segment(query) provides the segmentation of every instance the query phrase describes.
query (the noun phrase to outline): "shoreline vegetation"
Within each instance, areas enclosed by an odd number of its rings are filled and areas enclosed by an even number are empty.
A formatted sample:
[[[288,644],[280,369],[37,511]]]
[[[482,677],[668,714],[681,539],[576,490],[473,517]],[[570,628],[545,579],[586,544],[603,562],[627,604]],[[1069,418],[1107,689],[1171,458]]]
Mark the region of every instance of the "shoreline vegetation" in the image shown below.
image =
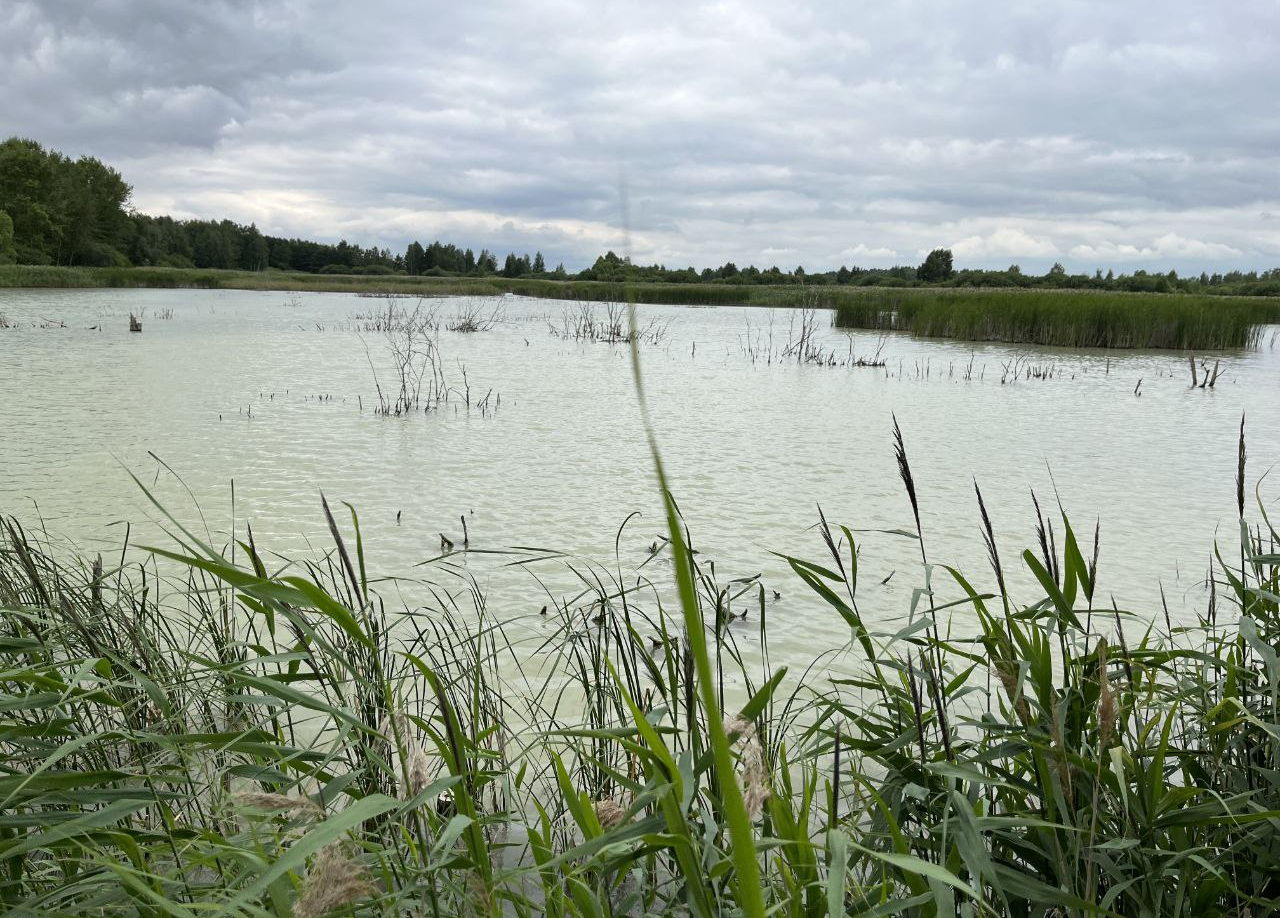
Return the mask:
[[[1186,628],[1151,621],[1110,608],[1100,584],[1099,535],[1080,542],[1065,514],[1038,519],[1039,545],[1017,555],[998,545],[977,487],[974,512],[991,561],[984,590],[956,570],[936,568],[966,599],[937,608],[930,592],[890,626],[859,604],[855,534],[818,517],[825,558],[786,558],[797,580],[850,628],[847,646],[819,653],[805,672],[769,669],[765,584],[723,583],[691,547],[672,499],[667,502],[678,600],[643,577],[533,551],[510,551],[511,565],[564,564],[581,578],[582,593],[559,602],[535,591],[523,623],[495,618],[456,552],[437,560],[421,583],[384,583],[367,574],[358,518],[316,509],[333,542],[320,556],[284,564],[246,530],[222,548],[170,521],[176,545],[141,563],[60,552],[11,517],[1,520],[0,741],[0,901],[14,914],[364,916],[794,916],[1273,915],[1280,911],[1280,659],[1280,539],[1262,504],[1247,512],[1243,424],[1235,481],[1240,542],[1217,551],[1200,620]],[[906,445],[895,428],[896,457],[923,565],[929,562]],[[1036,596],[1010,597],[1004,573],[1012,563],[1028,567],[1042,588]],[[749,624],[723,614],[728,596],[753,605]],[[833,652],[859,663],[855,677],[831,675]],[[399,607],[413,586],[432,600]]]
[[[907,293],[891,292],[836,304],[834,322],[839,327],[901,331],[917,336],[1032,344],[1074,348],[1212,350],[1240,349],[1257,346],[1263,339],[1265,325],[1280,323],[1280,301],[1241,299],[1226,301],[1216,297],[1101,293],[1081,291],[1011,292],[1000,290],[958,292],[935,290]]]
[[[272,236],[230,220],[177,219],[138,212],[131,206],[132,188],[116,170],[89,155],[73,159],[30,139],[12,137],[0,143],[0,264],[107,267],[157,267],[256,271],[275,270],[336,275],[457,277],[593,281],[640,284],[951,288],[996,288],[1204,294],[1250,296],[1280,296],[1280,268],[1179,275],[1176,271],[1070,273],[1058,262],[1042,275],[1026,273],[1017,263],[1002,269],[956,267],[951,249],[934,248],[921,264],[884,267],[842,266],[828,269],[739,266],[733,262],[700,268],[636,263],[609,250],[589,266],[570,273],[562,262],[551,268],[541,252],[508,252],[500,267],[496,250],[467,248],[450,242],[409,242],[402,253],[382,247]]]
[[[117,171],[90,155],[72,159],[33,140],[12,137],[0,143],[0,287],[199,287],[343,292],[420,296],[513,294],[564,299],[683,305],[801,306],[838,309],[837,325],[973,340],[1088,347],[1217,350],[1256,345],[1261,324],[1280,322],[1280,268],[1182,276],[1175,271],[1073,274],[1057,262],[1043,275],[1027,274],[1016,263],[1003,270],[956,268],[951,249],[933,249],[921,264],[876,268],[843,265],[834,270],[724,265],[700,269],[638,264],[609,250],[577,273],[548,265],[542,253],[507,254],[500,267],[497,253],[434,240],[426,246],[415,240],[401,253],[384,248],[271,236],[229,220],[182,220],[139,213],[131,207],[132,188]]]
[[[370,296],[498,296],[506,294],[560,300],[701,306],[728,305],[786,308],[833,308],[836,327],[906,332],[916,336],[1090,348],[1144,348],[1204,351],[1237,349],[1259,345],[1266,325],[1280,323],[1280,298],[1002,288],[889,288],[828,286],[634,283],[571,280],[319,274],[298,272],[165,268],[97,268],[12,265],[0,267],[0,288],[197,288],[351,293]]]
[[[951,249],[935,248],[921,264],[884,267],[841,266],[826,269],[742,266],[729,261],[717,267],[645,265],[609,250],[588,266],[571,273],[562,262],[551,268],[541,252],[507,253],[500,267],[498,253],[482,247],[479,252],[447,241],[409,242],[403,252],[341,241],[337,243],[265,235],[257,227],[223,219],[182,219],[142,213],[132,207],[132,188],[120,173],[91,155],[74,159],[30,139],[12,137],[0,142],[0,265],[167,268],[294,272],[382,277],[492,278],[702,286],[777,286],[1042,289],[1280,297],[1280,268],[1178,275],[1178,271],[1154,271],[1071,273],[1059,262],[1042,275],[1024,272],[1018,263],[1003,269],[956,267]]]

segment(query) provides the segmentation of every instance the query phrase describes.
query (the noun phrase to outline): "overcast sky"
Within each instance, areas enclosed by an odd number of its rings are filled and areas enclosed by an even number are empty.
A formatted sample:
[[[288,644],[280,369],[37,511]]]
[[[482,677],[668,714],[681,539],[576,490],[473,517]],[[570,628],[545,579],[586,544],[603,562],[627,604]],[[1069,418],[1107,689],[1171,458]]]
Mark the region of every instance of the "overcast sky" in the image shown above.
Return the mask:
[[[818,270],[847,265],[917,264],[933,246],[952,247],[958,267],[1004,267],[1015,262],[1038,272],[1059,260],[1071,270],[1271,268],[1280,263],[1280,6],[1275,0],[1125,0],[1000,3],[891,0],[876,3],[802,2],[439,2],[284,0],[0,0],[0,137],[18,133],[73,155],[94,154],[122,171],[142,212],[253,221],[266,233],[403,248],[413,238],[507,251],[542,250],[550,261],[581,268],[607,247],[671,266],[756,263]]]

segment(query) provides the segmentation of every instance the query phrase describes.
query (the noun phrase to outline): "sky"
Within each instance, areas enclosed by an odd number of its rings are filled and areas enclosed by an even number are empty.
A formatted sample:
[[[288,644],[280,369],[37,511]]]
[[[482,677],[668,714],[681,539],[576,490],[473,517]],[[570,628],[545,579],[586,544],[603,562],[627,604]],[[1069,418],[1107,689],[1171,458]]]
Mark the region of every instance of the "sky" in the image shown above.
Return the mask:
[[[607,249],[671,267],[757,264],[810,270],[916,264],[935,246],[953,249],[956,267],[1021,267],[1039,274],[1058,261],[1072,271],[1269,269],[1280,265],[1280,6],[1275,0],[1134,0],[1027,2],[615,2],[596,0],[452,3],[391,0],[0,0],[0,137],[23,135],[71,155],[94,155],[123,172],[141,212],[253,222],[265,233],[402,249],[413,239],[544,255],[576,271]]]

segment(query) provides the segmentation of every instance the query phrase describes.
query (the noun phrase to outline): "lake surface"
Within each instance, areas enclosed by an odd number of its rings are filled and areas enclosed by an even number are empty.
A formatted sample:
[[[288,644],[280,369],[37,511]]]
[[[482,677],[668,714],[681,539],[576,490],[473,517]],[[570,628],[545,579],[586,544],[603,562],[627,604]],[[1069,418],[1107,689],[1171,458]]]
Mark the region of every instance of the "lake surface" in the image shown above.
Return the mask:
[[[628,515],[638,510],[618,541],[622,570],[637,568],[664,527],[626,347],[554,335],[581,304],[512,298],[429,301],[443,321],[467,308],[501,315],[492,330],[469,334],[439,330],[446,383],[461,391],[464,367],[473,407],[456,391],[440,409],[397,418],[377,416],[372,362],[387,387],[391,371],[385,340],[355,317],[386,309],[387,301],[345,295],[231,291],[42,291],[0,290],[0,405],[0,508],[92,551],[119,546],[126,520],[139,538],[171,545],[154,528],[158,515],[127,472],[134,471],[177,516],[225,544],[234,518],[239,538],[249,520],[260,549],[289,554],[329,544],[318,493],[358,507],[372,571],[394,577],[439,553],[441,532],[459,541],[465,514],[473,547],[543,546],[614,565],[615,536]],[[1049,513],[1060,499],[1084,542],[1101,518],[1100,602],[1159,618],[1161,585],[1174,617],[1186,620],[1205,604],[1205,575],[1215,538],[1234,546],[1236,437],[1246,412],[1251,486],[1280,456],[1280,357],[1270,333],[1258,351],[1219,355],[1225,371],[1214,390],[1190,390],[1186,355],[1160,352],[1089,352],[931,340],[836,330],[820,312],[818,343],[840,357],[882,355],[886,367],[814,366],[762,358],[771,327],[774,354],[788,337],[788,311],[648,306],[640,314],[667,327],[662,341],[641,347],[651,413],[675,493],[702,557],[716,560],[720,579],[757,574],[783,597],[769,609],[774,662],[805,662],[848,637],[840,622],[810,599],[773,551],[824,560],[816,512],[863,533],[859,598],[865,615],[888,628],[905,621],[924,575],[914,541],[871,531],[913,527],[892,449],[893,416],[901,423],[916,484],[930,562],[959,566],[983,589],[992,587],[972,486],[981,484],[1017,598],[1036,599],[1017,554],[1036,543],[1032,490]],[[459,559],[491,593],[490,610],[506,618],[527,616],[534,628],[545,596],[532,578],[481,555]],[[141,335],[127,332],[130,311],[144,315]],[[1024,378],[1025,368],[1052,369],[1051,378]],[[669,578],[662,556],[644,572]],[[491,390],[487,411],[474,407]]]

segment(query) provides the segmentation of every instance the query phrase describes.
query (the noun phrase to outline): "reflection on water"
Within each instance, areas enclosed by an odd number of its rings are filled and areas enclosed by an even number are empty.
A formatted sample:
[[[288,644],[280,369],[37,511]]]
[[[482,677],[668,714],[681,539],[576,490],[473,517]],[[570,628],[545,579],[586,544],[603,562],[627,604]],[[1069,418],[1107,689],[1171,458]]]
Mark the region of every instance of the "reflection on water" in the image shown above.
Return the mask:
[[[541,300],[439,301],[441,319],[470,309],[501,318],[488,331],[439,331],[439,369],[450,389],[471,389],[471,411],[456,392],[435,410],[398,418],[377,416],[371,358],[385,382],[392,370],[383,336],[357,319],[386,302],[343,295],[229,291],[7,291],[0,291],[0,310],[12,327],[0,330],[0,508],[91,547],[119,544],[122,520],[143,528],[157,516],[127,472],[134,471],[179,517],[224,541],[249,520],[259,547],[286,555],[328,542],[318,494],[358,507],[371,570],[394,576],[439,553],[442,535],[460,545],[464,517],[472,547],[546,546],[614,565],[615,537],[628,513],[639,511],[618,540],[623,568],[642,564],[663,528],[625,346],[564,335],[580,305]],[[791,314],[738,308],[640,307],[665,333],[642,347],[647,392],[672,484],[702,558],[715,559],[721,580],[760,573],[774,602],[770,630],[777,662],[803,659],[847,636],[833,615],[803,600],[774,551],[821,558],[816,511],[861,533],[860,593],[864,614],[889,626],[906,616],[924,577],[914,541],[876,531],[911,527],[911,514],[891,451],[892,416],[901,424],[915,478],[930,562],[957,566],[990,587],[972,484],[981,485],[1008,568],[1034,539],[1033,489],[1046,511],[1060,501],[1084,540],[1101,517],[1100,598],[1157,615],[1161,582],[1174,614],[1190,615],[1203,601],[1203,581],[1214,537],[1233,540],[1236,432],[1247,412],[1252,481],[1280,455],[1280,359],[1270,342],[1254,353],[1225,355],[1215,390],[1191,390],[1185,354],[1080,352],[836,332],[823,315],[816,341],[843,365],[817,366],[762,358],[788,338]],[[528,574],[473,555],[466,566],[492,592],[491,610],[536,621],[545,597]],[[128,333],[129,312],[144,314],[142,334]],[[845,366],[879,353],[885,367]],[[1031,595],[1025,572],[1013,585]],[[488,411],[473,405],[492,390]]]

